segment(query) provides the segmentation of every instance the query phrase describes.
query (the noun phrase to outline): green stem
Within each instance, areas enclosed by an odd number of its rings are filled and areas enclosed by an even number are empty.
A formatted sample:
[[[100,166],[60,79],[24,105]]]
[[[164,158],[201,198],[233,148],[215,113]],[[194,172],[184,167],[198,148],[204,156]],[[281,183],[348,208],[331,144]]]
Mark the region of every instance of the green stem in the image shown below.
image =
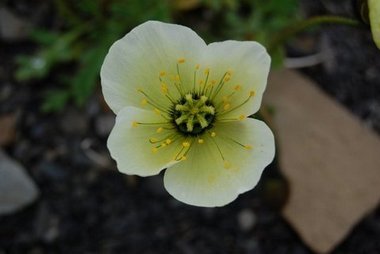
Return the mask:
[[[360,25],[359,21],[353,19],[337,16],[332,16],[328,15],[326,16],[317,16],[309,18],[305,20],[300,21],[290,25],[290,26],[286,27],[281,31],[273,39],[268,45],[268,50],[270,53],[274,50],[279,46],[292,37],[296,34],[305,30],[311,27],[324,24],[338,24],[351,26],[355,26],[355,27]]]

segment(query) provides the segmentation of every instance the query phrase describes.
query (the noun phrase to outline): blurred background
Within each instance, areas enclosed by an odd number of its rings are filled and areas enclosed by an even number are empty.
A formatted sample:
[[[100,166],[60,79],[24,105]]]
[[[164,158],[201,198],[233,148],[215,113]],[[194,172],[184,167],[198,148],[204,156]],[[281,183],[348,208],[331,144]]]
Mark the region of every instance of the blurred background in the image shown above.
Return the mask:
[[[269,47],[280,31],[294,23],[312,16],[330,14],[356,18],[352,0],[161,0],[1,0],[0,7],[0,193],[0,254],[17,253],[233,253],[290,253],[294,254],[313,253],[301,240],[281,215],[281,209],[288,199],[289,187],[275,160],[266,170],[259,186],[225,207],[214,209],[192,207],[176,201],[163,188],[162,175],[146,178],[123,175],[117,172],[115,163],[110,159],[106,144],[107,137],[114,123],[114,116],[105,103],[100,90],[99,73],[104,57],[112,43],[146,20],[158,20],[186,25],[202,36],[207,43],[229,39],[258,41]],[[364,24],[358,28],[336,25],[314,27],[271,49],[273,68],[289,67],[297,68],[312,79],[328,94],[358,117],[372,130],[380,133],[380,52],[373,43],[369,27]],[[380,207],[361,220],[344,241],[332,253],[380,253]],[[3,168],[13,168],[13,173],[4,173]]]

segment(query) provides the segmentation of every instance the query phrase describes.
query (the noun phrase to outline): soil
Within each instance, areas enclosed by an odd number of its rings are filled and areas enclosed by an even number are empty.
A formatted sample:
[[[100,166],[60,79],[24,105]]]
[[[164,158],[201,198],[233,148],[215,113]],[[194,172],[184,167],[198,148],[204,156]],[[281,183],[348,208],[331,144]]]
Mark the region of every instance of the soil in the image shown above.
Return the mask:
[[[118,173],[113,162],[109,161],[106,143],[108,128],[101,128],[99,122],[112,126],[112,114],[104,108],[99,90],[83,109],[69,107],[64,112],[53,114],[42,114],[39,109],[43,94],[54,81],[54,75],[40,82],[17,83],[13,77],[15,67],[14,60],[17,54],[29,52],[33,45],[29,42],[12,42],[0,41],[0,89],[2,96],[0,100],[0,114],[17,114],[17,135],[13,143],[6,147],[6,152],[24,165],[41,190],[40,198],[30,206],[16,213],[0,217],[0,254],[31,253],[35,254],[54,253],[166,253],[240,253],[303,254],[312,253],[303,243],[291,227],[280,215],[282,205],[286,202],[287,184],[279,172],[276,162],[272,163],[265,171],[263,178],[255,189],[242,195],[234,202],[224,207],[213,209],[192,207],[176,201],[163,189],[162,175],[148,178],[129,176]],[[339,101],[376,131],[380,132],[380,52],[373,44],[369,31],[335,26],[330,26],[318,34],[333,52],[332,62],[301,70],[319,83],[321,88]],[[361,221],[332,254],[371,254],[380,253],[380,206]],[[312,6],[315,13],[325,6]]]

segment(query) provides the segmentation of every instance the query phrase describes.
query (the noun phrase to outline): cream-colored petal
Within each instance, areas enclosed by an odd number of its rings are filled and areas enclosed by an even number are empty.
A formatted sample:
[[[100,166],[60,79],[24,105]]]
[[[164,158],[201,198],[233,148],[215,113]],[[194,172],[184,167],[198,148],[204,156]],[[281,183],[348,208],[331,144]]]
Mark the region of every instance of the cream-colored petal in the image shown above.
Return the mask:
[[[378,0],[370,0],[368,1],[369,9],[369,15],[371,28],[373,39],[379,49],[380,49],[380,1]]]
[[[202,58],[202,66],[205,68],[210,68],[209,81],[215,80],[217,83],[214,87],[214,89],[228,70],[232,72],[231,78],[224,83],[223,87],[216,96],[214,101],[218,104],[224,105],[218,109],[219,112],[227,110],[231,110],[229,117],[238,116],[242,114],[247,116],[257,112],[261,103],[263,93],[266,87],[268,74],[270,67],[270,57],[263,46],[256,42],[248,41],[223,41],[209,44]],[[234,110],[233,109],[248,99],[252,90],[255,95],[242,106]],[[225,103],[221,104],[224,99]],[[225,109],[223,108],[228,103]],[[233,92],[234,94],[229,97]]]
[[[171,103],[163,94],[160,89],[161,83],[159,79],[159,73],[165,71],[166,75],[162,77],[172,95],[177,98],[179,96],[171,80],[177,73],[177,61],[182,57],[185,63],[179,63],[180,76],[184,86],[189,86],[193,79],[194,67],[198,61],[201,51],[207,45],[195,32],[188,28],[180,25],[168,24],[156,21],[148,21],[136,27],[124,37],[113,44],[108,53],[101,68],[101,80],[103,93],[106,101],[113,111],[117,113],[126,106],[142,107],[140,103],[143,97],[136,89],[141,89],[151,97],[153,101],[163,106],[167,106]]]
[[[169,124],[150,124],[155,123],[161,123],[167,121],[162,117],[154,112],[132,107],[124,107],[117,115],[115,125],[110,135],[107,143],[111,156],[117,163],[117,167],[120,172],[128,174],[133,174],[142,176],[146,176],[158,174],[161,170],[170,166],[176,163],[175,156],[181,148],[181,143],[179,140],[163,147],[153,151],[154,147],[165,142],[172,135],[176,133],[176,131],[164,129],[172,126]],[[151,138],[163,141],[153,145],[150,141]],[[139,123],[146,123],[144,124],[136,124]],[[161,127],[163,129],[157,130]]]
[[[263,170],[273,159],[275,150],[274,143],[274,138],[272,132],[263,122],[253,119],[246,119],[245,121],[225,123],[220,123],[211,131],[215,132],[216,136],[204,135],[204,144],[195,144],[189,152],[187,160],[173,166],[166,170],[164,180],[165,187],[172,196],[185,203],[198,206],[211,207],[226,205],[235,199],[239,194],[254,188],[259,180]],[[237,142],[247,146],[246,148],[236,143]],[[224,161],[219,151],[218,146],[223,156]]]

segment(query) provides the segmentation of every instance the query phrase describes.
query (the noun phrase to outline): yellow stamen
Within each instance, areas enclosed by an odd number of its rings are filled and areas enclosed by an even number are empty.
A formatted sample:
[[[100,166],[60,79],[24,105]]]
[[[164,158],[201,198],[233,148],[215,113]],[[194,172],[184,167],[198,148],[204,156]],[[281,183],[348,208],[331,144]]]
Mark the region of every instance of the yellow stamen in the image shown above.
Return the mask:
[[[161,90],[163,94],[167,94],[168,92],[168,87],[165,83],[161,83]]]
[[[230,109],[231,105],[231,104],[228,103],[224,105],[223,109],[226,110]]]
[[[168,145],[172,143],[172,140],[170,139],[166,139],[165,143]]]
[[[141,104],[143,106],[144,106],[149,102],[145,99],[142,99]]]
[[[207,75],[209,74],[210,70],[211,69],[207,68],[204,70],[204,74]]]
[[[224,168],[227,169],[231,168],[231,163],[225,160],[224,161]]]
[[[200,80],[199,83],[199,85],[203,85],[204,81],[202,80]]]
[[[166,72],[164,71],[160,71],[159,76],[162,77],[166,75]]]
[[[252,148],[252,146],[250,145],[244,145],[244,148],[248,150],[251,150]]]
[[[154,153],[157,153],[158,149],[159,148],[154,147],[153,146],[151,150],[153,154]]]
[[[179,58],[177,62],[180,64],[184,63],[185,62],[185,58]]]
[[[196,71],[197,70],[200,68],[200,64],[196,64],[195,67]]]
[[[186,160],[188,158],[186,156],[182,156],[180,160]]]
[[[216,137],[216,133],[215,132],[211,132],[210,136],[211,134],[211,137]]]
[[[229,97],[227,96],[223,96],[222,98],[223,102],[227,103],[229,101]]]
[[[182,143],[183,147],[189,147],[190,145],[190,143],[188,142],[184,142]]]
[[[152,143],[154,143],[158,141],[158,140],[159,139],[153,137],[148,140]]]
[[[134,121],[132,123],[132,127],[137,127],[138,126],[138,122]]]
[[[198,139],[198,143],[201,144],[205,143],[204,142],[204,140],[202,139]]]
[[[241,90],[241,86],[240,85],[236,85],[234,88],[235,91],[240,91]]]
[[[163,130],[162,126],[161,128],[160,126],[156,131],[157,133],[161,133]]]
[[[255,95],[255,91],[250,91],[249,94],[250,97],[253,97]]]
[[[240,120],[245,120],[247,117],[245,115],[241,115],[237,118]]]
[[[156,114],[160,115],[161,113],[161,111],[159,109],[155,108],[154,111]]]
[[[227,82],[232,78],[228,75],[226,75],[224,78],[224,82]]]
[[[166,143],[162,143],[160,146],[160,149],[162,146],[162,148],[167,146],[167,144]]]

